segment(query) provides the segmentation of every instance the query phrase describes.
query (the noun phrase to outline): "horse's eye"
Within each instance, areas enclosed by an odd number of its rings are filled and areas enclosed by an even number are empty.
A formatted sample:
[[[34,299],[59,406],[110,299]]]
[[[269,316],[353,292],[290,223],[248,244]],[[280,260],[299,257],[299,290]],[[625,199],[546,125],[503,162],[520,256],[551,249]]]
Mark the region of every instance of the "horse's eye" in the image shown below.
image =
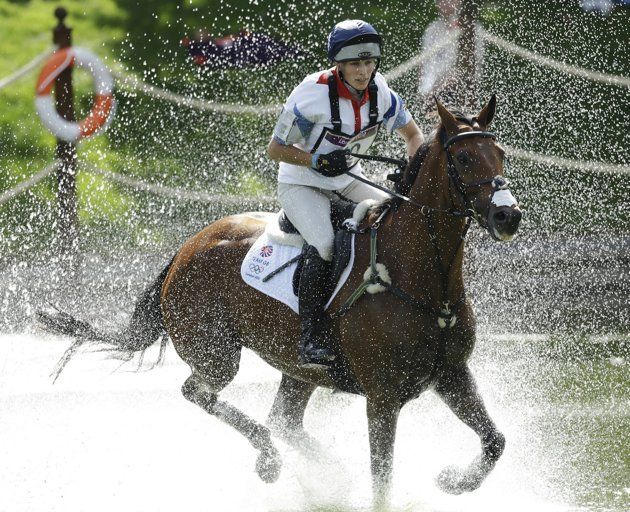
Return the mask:
[[[470,163],[470,159],[469,155],[465,152],[459,152],[456,156],[457,159],[460,164],[465,165],[469,164]]]

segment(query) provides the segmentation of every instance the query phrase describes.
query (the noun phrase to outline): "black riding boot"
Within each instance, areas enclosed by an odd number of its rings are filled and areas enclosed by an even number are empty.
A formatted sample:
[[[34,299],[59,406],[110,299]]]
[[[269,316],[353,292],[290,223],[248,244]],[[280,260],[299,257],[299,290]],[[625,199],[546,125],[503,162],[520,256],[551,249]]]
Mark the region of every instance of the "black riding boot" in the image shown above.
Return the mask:
[[[331,263],[324,260],[320,257],[315,247],[307,246],[304,263],[299,285],[299,311],[301,322],[301,335],[298,350],[301,366],[309,368],[326,368],[335,357],[331,347],[332,336],[330,330],[330,317],[323,311],[331,293],[330,278]]]

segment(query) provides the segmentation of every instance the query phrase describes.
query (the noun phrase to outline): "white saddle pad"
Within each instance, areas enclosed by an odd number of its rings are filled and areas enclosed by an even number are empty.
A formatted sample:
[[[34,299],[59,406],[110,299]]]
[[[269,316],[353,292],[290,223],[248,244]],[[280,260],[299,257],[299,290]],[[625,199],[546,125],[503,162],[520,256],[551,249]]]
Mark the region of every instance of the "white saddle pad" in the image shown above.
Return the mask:
[[[271,237],[266,230],[252,246],[243,260],[241,268],[241,276],[247,284],[273,298],[289,306],[294,312],[299,313],[299,303],[298,298],[293,292],[292,279],[297,265],[297,261],[281,271],[264,283],[263,278],[285,263],[290,260],[301,252],[301,248],[293,246],[280,244],[275,237]],[[352,235],[350,260],[325,308],[328,307],[349,276],[354,262],[354,235]],[[276,216],[270,222],[277,222]]]

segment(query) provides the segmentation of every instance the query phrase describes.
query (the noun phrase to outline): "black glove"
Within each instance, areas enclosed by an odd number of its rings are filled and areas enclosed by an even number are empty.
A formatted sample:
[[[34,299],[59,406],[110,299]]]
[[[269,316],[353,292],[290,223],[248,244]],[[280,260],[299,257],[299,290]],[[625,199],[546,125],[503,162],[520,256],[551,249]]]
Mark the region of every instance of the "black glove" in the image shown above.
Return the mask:
[[[315,154],[313,158],[313,168],[321,174],[327,177],[335,177],[343,174],[350,169],[348,164],[349,154],[349,150],[343,149],[345,150],[336,150],[327,154]]]

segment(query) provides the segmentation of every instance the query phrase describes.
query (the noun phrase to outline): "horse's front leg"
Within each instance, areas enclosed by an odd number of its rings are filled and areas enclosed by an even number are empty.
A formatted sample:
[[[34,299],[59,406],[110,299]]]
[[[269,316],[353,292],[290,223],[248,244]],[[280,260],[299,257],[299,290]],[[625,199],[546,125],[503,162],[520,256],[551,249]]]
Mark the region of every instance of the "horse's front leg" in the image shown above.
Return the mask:
[[[457,494],[477,489],[493,468],[503,452],[505,444],[505,438],[497,429],[489,415],[477,390],[474,379],[467,365],[447,369],[441,374],[435,388],[438,395],[447,404],[460,420],[470,427],[481,439],[482,453],[477,457],[464,469],[453,467],[446,468],[438,475],[437,482],[440,488],[446,492]]]
[[[323,450],[317,441],[304,430],[303,423],[304,413],[310,398],[317,386],[313,384],[298,380],[283,374],[279,388],[267,421],[267,425],[274,433],[292,446],[311,453],[316,456],[320,456]]]
[[[397,423],[401,405],[397,400],[375,399],[368,397],[367,404],[367,411],[373,488],[374,502],[376,506],[388,505],[393,465],[393,455]]]

